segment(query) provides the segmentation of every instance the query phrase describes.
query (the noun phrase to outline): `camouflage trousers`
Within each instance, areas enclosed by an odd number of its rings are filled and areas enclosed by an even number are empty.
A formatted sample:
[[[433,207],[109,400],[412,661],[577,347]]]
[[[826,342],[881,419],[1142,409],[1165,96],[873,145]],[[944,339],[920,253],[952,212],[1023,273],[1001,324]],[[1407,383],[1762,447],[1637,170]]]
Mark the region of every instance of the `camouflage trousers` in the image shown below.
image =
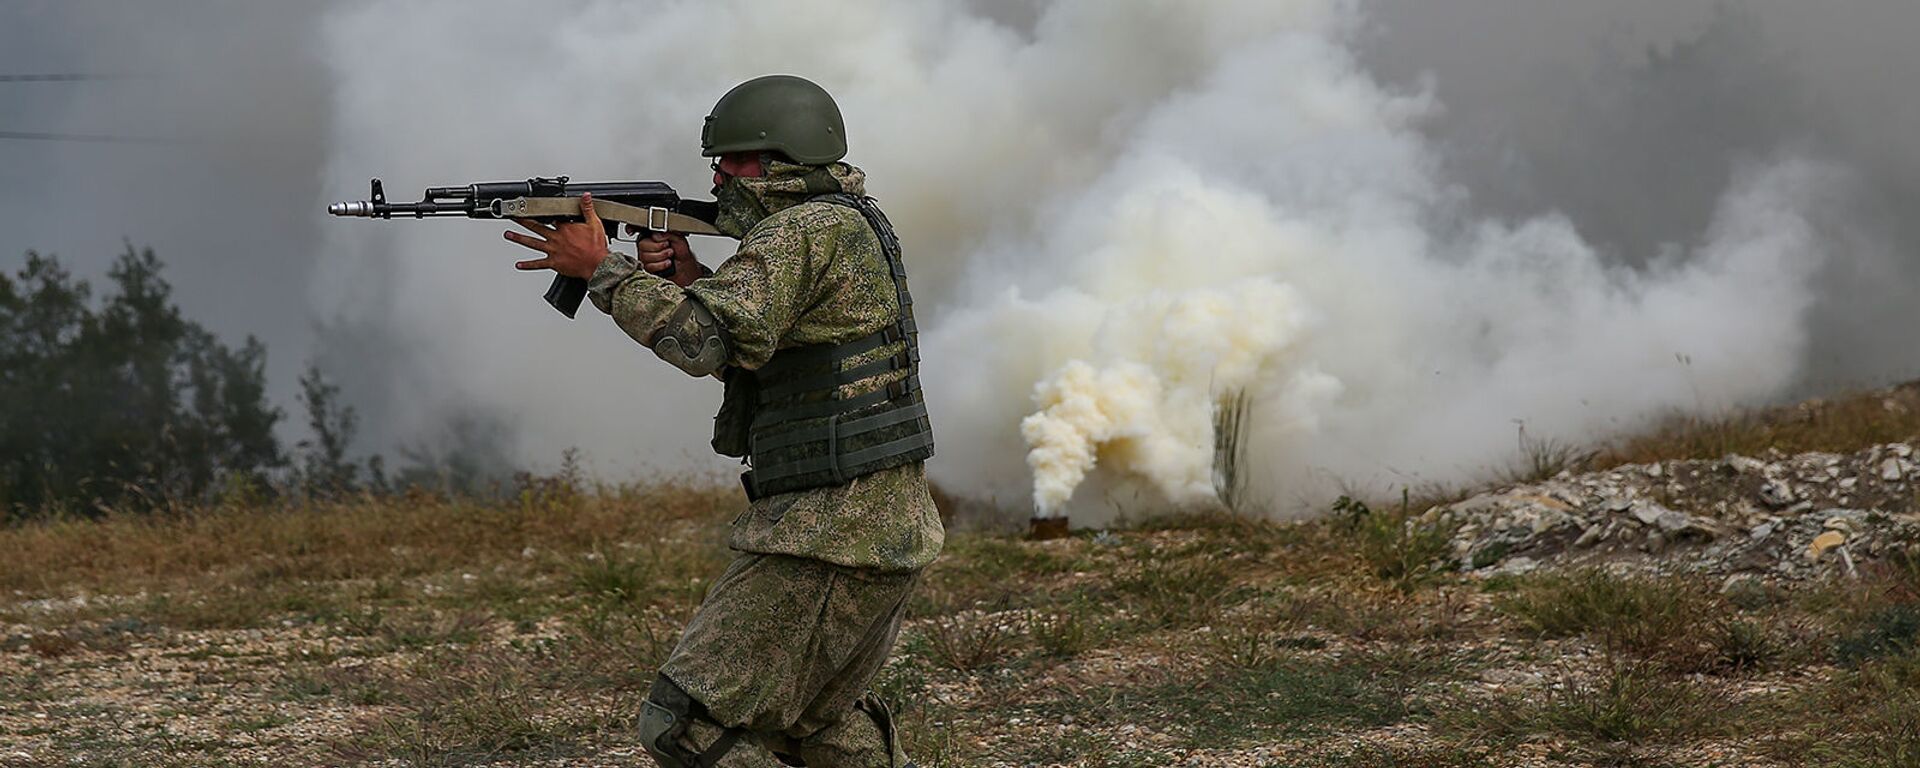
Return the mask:
[[[881,705],[867,692],[896,639],[918,573],[881,573],[785,555],[741,554],[712,587],[660,672],[705,706],[714,721],[750,732],[719,764],[724,767],[776,765],[768,750],[799,758],[810,768],[897,768],[907,764]],[[692,727],[688,736],[701,747],[719,737],[720,729],[703,724]]]

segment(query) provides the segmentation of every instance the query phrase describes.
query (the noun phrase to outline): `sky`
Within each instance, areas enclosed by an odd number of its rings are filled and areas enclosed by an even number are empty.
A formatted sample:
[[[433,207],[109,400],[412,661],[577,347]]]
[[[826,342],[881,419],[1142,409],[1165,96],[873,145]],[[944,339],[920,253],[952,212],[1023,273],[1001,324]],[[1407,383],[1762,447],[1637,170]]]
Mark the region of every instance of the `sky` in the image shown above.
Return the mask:
[[[96,278],[128,242],[160,253],[184,311],[232,341],[250,333],[268,343],[271,395],[291,412],[300,368],[320,363],[363,414],[362,451],[476,442],[508,462],[543,467],[578,445],[602,476],[726,469],[701,451],[717,389],[665,369],[606,322],[566,324],[537,300],[546,281],[510,272],[511,250],[483,223],[330,221],[325,203],[364,196],[366,178],[381,175],[396,198],[426,186],[539,175],[661,179],[702,194],[698,121],[728,84],[765,71],[802,72],[827,84],[847,111],[854,152],[908,243],[935,382],[936,478],[1016,507],[1035,491],[1030,474],[1087,464],[1064,493],[1113,513],[1124,498],[1205,495],[1206,412],[1223,380],[1258,393],[1257,459],[1274,468],[1268,496],[1308,504],[1334,485],[1458,479],[1506,459],[1518,423],[1575,440],[1604,437],[1669,412],[1749,405],[1920,376],[1920,226],[1907,214],[1920,204],[1920,53],[1902,34],[1920,27],[1920,6],[1909,2],[1398,0],[1207,4],[1027,2],[567,4],[531,25],[520,6],[487,2],[147,3],[76,0],[0,6],[0,74],[88,73],[113,79],[54,83],[0,82],[0,130],[140,138],[116,143],[0,139],[0,268],[36,249]],[[1137,383],[1141,397],[1092,415],[1052,410],[1078,381],[1111,400]],[[1196,317],[1272,331],[1214,347],[1185,340],[1222,337]],[[1121,209],[1173,226],[1229,226],[1242,238],[1114,220]],[[629,393],[610,414],[581,406],[611,386]],[[722,243],[695,243],[710,265],[726,255]]]

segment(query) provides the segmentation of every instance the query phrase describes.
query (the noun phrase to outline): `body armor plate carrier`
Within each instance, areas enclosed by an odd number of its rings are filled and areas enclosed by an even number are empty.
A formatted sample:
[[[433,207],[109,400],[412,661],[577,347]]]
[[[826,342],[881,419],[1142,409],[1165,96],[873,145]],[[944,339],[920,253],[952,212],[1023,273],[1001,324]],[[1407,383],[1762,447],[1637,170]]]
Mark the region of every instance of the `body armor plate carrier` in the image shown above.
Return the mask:
[[[746,457],[751,467],[741,478],[750,499],[824,486],[843,484],[862,475],[926,459],[933,454],[932,434],[918,377],[917,334],[900,246],[889,222],[871,198],[836,194],[813,197],[815,201],[848,207],[860,212],[877,236],[898,297],[899,314],[894,323],[869,336],[842,343],[810,345],[779,350],[757,371],[732,370],[728,376],[726,398],[716,422],[714,446],[721,454]],[[879,377],[890,383],[843,398],[844,388]]]

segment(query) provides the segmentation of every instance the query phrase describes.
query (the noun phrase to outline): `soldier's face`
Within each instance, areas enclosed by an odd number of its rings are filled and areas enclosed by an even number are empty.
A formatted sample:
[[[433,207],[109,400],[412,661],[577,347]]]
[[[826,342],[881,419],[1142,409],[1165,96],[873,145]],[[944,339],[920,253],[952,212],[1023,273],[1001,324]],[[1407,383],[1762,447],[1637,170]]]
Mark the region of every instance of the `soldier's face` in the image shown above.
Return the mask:
[[[765,174],[758,151],[745,153],[729,153],[721,155],[712,165],[715,172],[713,181],[716,187],[723,185],[727,177],[759,177]]]

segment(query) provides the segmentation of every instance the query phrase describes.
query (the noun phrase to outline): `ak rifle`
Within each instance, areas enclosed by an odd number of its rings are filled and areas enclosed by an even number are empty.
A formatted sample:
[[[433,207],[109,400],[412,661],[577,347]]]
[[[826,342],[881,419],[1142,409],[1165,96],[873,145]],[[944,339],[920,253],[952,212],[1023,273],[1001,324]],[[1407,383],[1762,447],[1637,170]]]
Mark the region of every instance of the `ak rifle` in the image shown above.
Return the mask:
[[[372,179],[370,200],[332,203],[327,212],[336,216],[390,219],[397,217],[458,217],[505,220],[523,218],[549,223],[583,221],[579,204],[581,194],[592,193],[596,211],[611,239],[618,239],[622,229],[636,239],[658,232],[685,234],[722,235],[713,225],[717,206],[711,201],[684,200],[666,183],[653,181],[574,182],[566,176],[511,182],[485,182],[459,186],[427,188],[419,202],[391,202],[386,198],[380,178]],[[587,292],[587,280],[557,274],[543,298],[553,307],[573,319]],[[671,264],[657,275],[671,277],[674,269]]]

